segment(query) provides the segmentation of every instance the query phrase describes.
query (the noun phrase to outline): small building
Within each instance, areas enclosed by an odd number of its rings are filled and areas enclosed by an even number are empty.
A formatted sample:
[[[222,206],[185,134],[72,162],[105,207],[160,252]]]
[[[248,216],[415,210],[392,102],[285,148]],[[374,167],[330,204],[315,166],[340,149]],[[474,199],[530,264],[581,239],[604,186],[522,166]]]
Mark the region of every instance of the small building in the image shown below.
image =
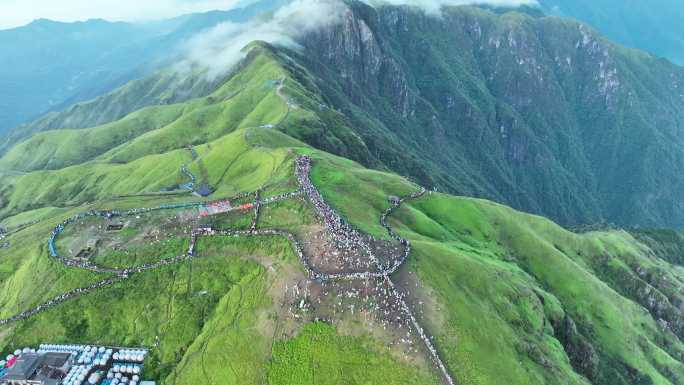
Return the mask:
[[[94,254],[98,244],[99,244],[100,239],[89,239],[87,242],[86,247],[82,249],[75,255],[75,259],[84,261],[88,259]]]
[[[27,353],[21,355],[16,362],[11,368],[0,380],[0,384],[7,385],[58,385],[65,376],[71,366],[71,355],[68,353]]]
[[[100,239],[96,238],[92,238],[87,241],[86,247],[89,249],[95,249],[98,245],[100,241]]]
[[[41,355],[33,354],[27,354],[20,358],[15,363],[2,379],[3,384],[15,385],[32,384],[37,383],[30,380],[37,374],[37,371],[42,361]]]
[[[202,197],[206,197],[212,194],[213,190],[209,185],[205,184],[201,184],[199,188],[194,191],[195,194],[200,196]]]
[[[109,231],[119,231],[123,229],[125,225],[123,224],[125,223],[113,223],[108,225],[106,230]]]
[[[91,257],[93,253],[93,249],[89,248],[85,248],[87,249],[82,249],[78,252],[74,258],[74,259],[82,261],[86,261],[87,260]]]
[[[401,203],[401,199],[399,197],[392,195],[391,194],[388,198],[389,202],[394,205],[397,205]]]

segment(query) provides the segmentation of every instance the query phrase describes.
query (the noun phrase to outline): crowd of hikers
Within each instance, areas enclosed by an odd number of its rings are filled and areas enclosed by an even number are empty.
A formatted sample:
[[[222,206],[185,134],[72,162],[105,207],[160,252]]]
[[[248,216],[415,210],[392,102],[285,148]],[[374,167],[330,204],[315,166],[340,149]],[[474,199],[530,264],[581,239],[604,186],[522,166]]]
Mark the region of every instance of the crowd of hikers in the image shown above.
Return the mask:
[[[7,230],[3,227],[0,226],[0,249],[7,248],[11,247],[10,246],[10,243],[3,240],[6,238],[7,234]]]
[[[311,159],[307,156],[303,156],[296,159],[296,177],[300,188],[313,206],[317,214],[323,222],[326,228],[327,234],[335,243],[338,248],[345,251],[350,251],[350,254],[354,254],[354,251],[362,250],[369,259],[372,265],[379,267],[380,263],[374,253],[372,252],[364,235],[350,225],[327,204],[318,190],[311,181],[309,176],[311,168]],[[382,271],[377,271],[373,272],[382,275]]]
[[[381,216],[380,223],[387,231],[390,236],[404,246],[404,254],[388,266],[382,266],[378,259],[374,254],[367,238],[347,223],[325,201],[318,190],[310,180],[311,159],[305,155],[296,159],[296,176],[300,187],[306,195],[325,225],[329,235],[341,248],[362,250],[378,268],[376,272],[355,273],[328,275],[327,279],[366,279],[379,277],[383,278],[390,288],[390,295],[411,323],[428,350],[433,361],[440,371],[448,384],[452,385],[453,381],[432,342],[418,322],[405,299],[405,295],[398,290],[389,276],[401,266],[409,255],[411,250],[409,241],[399,236],[387,223],[387,217],[405,201],[421,197],[427,192],[424,188],[404,198],[391,200],[391,206]]]

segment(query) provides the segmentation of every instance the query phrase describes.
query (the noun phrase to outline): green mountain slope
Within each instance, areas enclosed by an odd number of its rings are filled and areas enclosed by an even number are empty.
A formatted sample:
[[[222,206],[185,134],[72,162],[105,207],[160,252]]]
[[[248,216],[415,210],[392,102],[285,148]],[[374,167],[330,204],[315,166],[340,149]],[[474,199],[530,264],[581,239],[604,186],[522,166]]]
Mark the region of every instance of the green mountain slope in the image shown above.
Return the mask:
[[[612,44],[582,24],[555,18],[538,18],[514,12],[497,14],[475,7],[449,7],[439,20],[410,8],[392,7],[372,8],[356,2],[340,24],[305,37],[301,42],[306,48],[302,53],[288,52],[302,67],[299,74],[313,83],[328,105],[343,113],[368,148],[368,153],[347,154],[370,165],[380,164],[442,190],[492,199],[569,224],[605,221],[630,226],[682,226],[681,179],[677,177],[682,169],[681,122],[684,109],[681,88],[684,71],[662,60]],[[372,153],[371,162],[363,158]]]
[[[279,127],[301,139],[335,148],[343,154],[356,152],[364,144],[344,122],[343,116],[333,110],[319,111],[321,103],[319,96],[308,90],[295,79],[292,72],[273,51],[272,47],[256,43],[238,70],[217,82],[215,88],[207,87],[194,98],[164,105],[144,107],[109,123],[99,126],[73,129],[69,127],[45,130],[38,122],[30,128],[38,131],[33,135],[28,135],[30,131],[16,130],[17,135],[30,137],[9,148],[0,159],[0,170],[27,172],[48,169],[58,169],[90,161],[102,163],[116,163],[127,162],[146,155],[157,154],[170,150],[207,142],[240,128],[267,126]],[[139,91],[146,89],[136,82],[90,104],[79,105],[59,114],[61,121],[78,121],[81,116],[101,116],[107,114],[107,105],[119,105],[118,100],[139,100]],[[162,94],[180,92],[183,83],[173,83],[155,90]],[[298,102],[297,106],[289,101],[295,96]],[[196,79],[206,79],[200,72]],[[90,120],[86,119],[80,122],[87,125]]]
[[[275,93],[275,88],[268,83],[283,77],[281,69],[264,55],[256,55],[247,59],[247,69],[241,72],[220,87],[213,89],[208,95],[181,103],[144,108],[111,123],[87,129],[57,130],[43,131],[14,147],[0,160],[0,167],[23,172],[45,169],[57,169],[95,159],[100,161],[121,162],[136,159],[141,156],[164,152],[171,149],[181,148],[185,145],[208,142],[239,127],[254,127],[264,121],[278,122],[286,112],[286,105]],[[122,98],[128,100],[135,99],[135,91],[122,90]],[[245,105],[261,105],[261,108],[249,109]]]
[[[278,150],[264,157],[257,149],[251,148],[246,137],[249,132],[239,131],[231,135],[225,136],[197,148],[203,161],[193,160],[187,150],[177,150],[157,155],[149,155],[124,164],[92,162],[55,171],[44,171],[29,173],[19,176],[6,178],[7,183],[1,188],[0,195],[3,203],[1,215],[6,216],[46,206],[63,206],[76,205],[121,195],[133,194],[158,193],[166,187],[176,185],[186,177],[180,173],[181,164],[188,164],[191,171],[200,176],[200,163],[208,169],[207,184],[215,186],[217,194],[230,195],[236,193],[232,185],[236,185],[248,191],[256,189],[260,185],[273,181],[277,181],[279,177],[279,164],[287,154]],[[243,175],[245,167],[251,171],[250,175]],[[231,181],[226,186],[223,181]],[[226,147],[232,151],[226,152]]]
[[[391,217],[391,224],[415,246],[407,265],[392,278],[401,286],[409,289],[409,301],[431,335],[453,376],[462,384],[633,384],[637,383],[678,384],[684,375],[681,308],[684,271],[659,258],[655,250],[622,231],[573,234],[547,220],[486,201],[434,193],[404,206]],[[6,350],[43,341],[79,341],[156,346],[147,375],[166,383],[195,384],[221,378],[225,383],[278,384],[287,381],[304,384],[376,383],[378,373],[392,384],[432,383],[430,370],[382,350],[384,337],[368,330],[363,320],[334,319],[335,327],[295,322],[283,314],[280,285],[301,279],[301,268],[288,245],[280,239],[254,241],[237,239],[218,242],[208,239],[199,244],[200,255],[193,262],[137,275],[133,279],[64,304],[4,329]],[[358,228],[382,238],[387,236],[377,219],[387,206],[386,196],[408,194],[413,188],[408,181],[391,174],[366,169],[356,163],[305,147],[269,128],[237,131],[210,144],[213,154],[203,155],[210,171],[230,164],[236,173],[215,183],[224,196],[265,186],[276,191],[292,183],[293,151],[314,156],[313,180],[328,201]],[[19,249],[0,250],[6,273],[3,277],[3,314],[10,315],[66,288],[82,285],[87,278],[50,260],[44,242],[50,227],[71,213],[45,210],[24,217],[41,221],[8,237]],[[310,225],[306,205],[293,211],[285,205],[266,210],[262,226],[281,226],[301,231]],[[103,193],[90,207],[136,207],[189,198],[137,197],[113,200]],[[141,180],[139,185],[117,185],[120,193],[154,190],[157,182]],[[274,178],[258,178],[259,161],[279,170]],[[324,358],[344,343],[348,359]],[[40,281],[22,278],[26,271],[45,272]],[[115,174],[99,181],[83,180],[90,190]],[[71,169],[41,172],[41,176],[63,173]],[[160,300],[148,305],[151,289]],[[355,375],[338,377],[340,369]],[[122,312],[129,316],[102,316]],[[2,222],[18,224],[21,218]],[[12,297],[21,292],[23,300]]]
[[[193,76],[183,73],[167,70],[143,79],[133,81],[105,95],[90,101],[73,105],[64,111],[51,113],[32,123],[26,124],[8,132],[3,143],[0,143],[0,153],[6,152],[11,145],[36,133],[52,129],[63,128],[79,129],[110,123],[144,107],[172,104],[205,95],[216,89],[216,82],[209,82],[206,77],[200,74]]]
[[[424,314],[456,376],[465,383],[566,383],[587,384],[681,383],[683,371],[682,314],[679,307],[683,299],[679,289],[683,278],[681,269],[657,258],[655,252],[622,231],[573,234],[545,219],[521,213],[488,201],[433,194],[414,203],[409,203],[396,214],[393,225],[413,243],[415,253],[407,275],[415,274],[422,287],[414,289],[414,302],[425,303]],[[382,174],[354,167],[347,162],[336,160],[315,171],[326,197],[354,223],[366,231],[380,235],[384,230],[370,218],[382,212],[386,194],[397,190],[373,181],[388,182]],[[373,186],[360,192],[349,186]]]

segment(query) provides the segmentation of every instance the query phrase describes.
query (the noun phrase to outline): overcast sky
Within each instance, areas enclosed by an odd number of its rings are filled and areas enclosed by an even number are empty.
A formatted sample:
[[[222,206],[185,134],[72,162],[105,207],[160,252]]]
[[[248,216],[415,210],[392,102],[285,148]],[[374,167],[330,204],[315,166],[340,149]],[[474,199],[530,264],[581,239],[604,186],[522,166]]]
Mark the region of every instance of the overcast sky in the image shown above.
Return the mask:
[[[220,9],[224,10],[233,8],[241,0],[0,0],[0,30],[24,25],[36,19],[45,18],[62,21],[73,21],[100,18],[111,20],[139,21],[177,16],[182,14]]]
[[[0,30],[25,25],[36,19],[45,18],[60,21],[70,22],[98,18],[114,21],[141,21],[168,18],[184,14],[214,10],[226,10],[234,8],[238,4],[249,4],[255,0],[0,0]],[[536,3],[536,0],[379,0],[396,4],[407,4],[420,6],[428,10],[437,11],[442,4],[488,3],[498,5],[515,5]],[[365,0],[370,3],[374,1]]]

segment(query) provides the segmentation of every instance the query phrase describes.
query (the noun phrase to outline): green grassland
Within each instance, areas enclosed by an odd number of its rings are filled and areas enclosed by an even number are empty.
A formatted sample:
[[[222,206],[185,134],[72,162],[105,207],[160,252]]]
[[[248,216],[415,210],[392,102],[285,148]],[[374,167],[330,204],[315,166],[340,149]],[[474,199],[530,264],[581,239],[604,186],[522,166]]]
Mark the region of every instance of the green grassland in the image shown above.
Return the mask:
[[[33,307],[55,296],[72,289],[86,286],[91,283],[104,279],[106,276],[74,269],[70,269],[47,257],[47,239],[52,228],[61,220],[62,216],[69,216],[79,211],[79,208],[69,210],[13,233],[5,239],[10,242],[11,247],[6,249],[0,249],[0,311],[0,317],[7,317]],[[25,218],[18,218],[22,224],[28,217],[32,220],[43,216],[35,216],[38,212],[32,212]]]
[[[288,200],[274,203],[270,205],[262,207],[259,222],[259,227],[264,228],[276,228],[288,231],[299,236],[302,228],[316,223],[314,210],[303,200]]]
[[[401,208],[390,221],[415,247],[408,269],[416,274],[424,286],[416,295],[420,300],[437,299],[425,313],[425,322],[437,338],[439,348],[458,379],[465,384],[533,383],[538,384],[585,384],[589,381],[605,384],[677,384],[684,375],[684,366],[679,359],[684,352],[680,337],[656,324],[657,317],[639,304],[638,289],[648,288],[660,294],[663,304],[680,303],[681,295],[667,288],[681,287],[682,271],[662,260],[654,259],[651,251],[625,232],[599,232],[580,235],[569,232],[543,218],[522,213],[488,201],[431,194]],[[377,235],[384,234],[376,219],[387,206],[387,194],[405,194],[412,186],[405,180],[362,168],[352,162],[323,157],[314,171],[314,178],[329,201],[354,224]],[[639,269],[666,274],[664,280],[668,285],[642,276],[641,283],[631,279]]]
[[[211,226],[212,228],[221,229],[247,230],[250,228],[253,221],[253,210],[236,210],[231,212],[208,216],[200,220],[201,225]]]
[[[181,105],[150,107],[127,116],[121,120],[91,129],[65,129],[42,132],[13,147],[0,161],[3,168],[20,171],[29,171],[45,169],[58,169],[67,166],[81,163],[86,160],[90,160],[112,148],[135,137],[148,130],[167,125],[182,116],[189,106]]]
[[[388,196],[393,195],[401,196],[411,194],[420,188],[406,179],[393,174],[364,168],[357,163],[343,158],[331,156],[314,150],[302,150],[318,162],[312,171],[311,178],[314,184],[319,187],[325,199],[333,204],[335,208],[361,230],[379,237],[387,237],[386,231],[379,223],[380,214],[388,207]]]
[[[119,268],[123,267],[134,266],[155,262],[164,259],[168,259],[185,254],[188,250],[189,238],[172,238],[162,241],[152,242],[148,245],[111,251],[102,253],[94,258],[93,262],[99,266]]]
[[[413,244],[414,251],[399,280],[408,272],[421,284],[412,293],[413,300],[424,302],[419,317],[436,340],[438,349],[461,384],[533,383],[538,384],[677,384],[684,368],[678,358],[684,353],[674,311],[657,313],[644,308],[650,299],[639,295],[648,286],[664,310],[681,300],[682,270],[657,257],[651,249],[623,231],[574,234],[543,218],[521,213],[491,202],[432,193],[414,202],[406,203],[390,221]],[[271,288],[276,281],[264,264],[303,273],[286,242],[281,239],[238,239],[232,238],[200,239],[201,257],[191,262],[138,275],[134,279],[68,303],[6,330],[5,349],[46,340],[66,341],[81,333],[77,341],[154,345],[157,330],[165,330],[148,374],[169,384],[206,382],[279,384],[299,377],[302,383],[377,383],[425,383],[422,373],[385,355],[371,336],[348,337],[324,325],[309,325],[293,336],[273,334],[278,314]],[[387,237],[377,218],[388,206],[387,195],[407,195],[419,188],[403,177],[367,169],[354,162],[305,147],[279,132],[266,129],[239,130],[198,148],[209,178],[224,196],[265,186],[267,194],[293,190],[292,172],[294,153],[307,153],[315,160],[312,178],[323,194],[352,224],[379,237]],[[97,276],[64,268],[48,259],[44,244],[48,232],[57,220],[85,207],[69,209],[42,208],[7,219],[8,224],[45,219],[9,237],[18,244],[0,252],[3,264],[3,315],[12,314],[68,288],[80,286]],[[294,199],[263,208],[261,226],[281,228],[296,232],[312,221],[308,206]],[[187,241],[180,239],[155,252],[141,247],[126,254],[114,252],[101,256],[101,264],[136,264],[181,250]],[[133,207],[164,202],[165,197],[134,197],[100,202],[95,206]],[[251,220],[250,212],[218,218],[220,227],[245,227]],[[165,307],[141,299],[158,298],[149,291],[156,287],[169,288],[162,296]],[[662,328],[656,320],[663,317],[672,322],[673,332]],[[149,190],[142,180],[139,188],[118,190],[121,194]],[[105,308],[131,315],[102,317]],[[343,344],[349,353],[341,362],[335,354]],[[177,316],[193,312],[191,320],[181,326]],[[26,277],[36,271],[46,278],[37,282]],[[193,172],[201,172],[196,161],[189,166]],[[377,371],[366,370],[369,361]],[[280,142],[296,147],[279,147]]]
[[[14,216],[4,219],[1,224],[4,227],[11,233],[33,223],[51,218],[65,211],[64,209],[53,207],[44,207],[39,209],[26,211]]]
[[[240,192],[253,191],[266,184],[279,182],[291,174],[291,170],[281,165],[293,155],[286,149],[270,149],[246,142],[245,135],[251,130],[263,130],[258,128],[236,131],[197,148],[202,158],[193,162],[188,151],[180,149],[165,153],[146,156],[128,163],[118,164],[91,162],[58,170],[33,172],[11,179],[9,183],[0,188],[0,202],[6,202],[0,210],[0,217],[9,216],[25,211],[50,206],[72,206],[84,203],[104,200],[120,195],[155,192],[177,183],[181,164],[188,163],[190,171],[200,176],[200,159],[209,172],[209,183],[216,189],[214,197],[229,197]]]
[[[277,238],[241,239],[232,237],[218,237],[214,238],[203,238],[198,241],[199,258],[214,255],[242,254],[254,261],[268,260],[269,269],[260,269],[258,273],[245,279],[238,288],[220,301],[216,308],[216,316],[205,325],[202,332],[189,347],[186,353],[164,383],[175,384],[219,383],[224,384],[258,384],[265,383],[265,368],[270,356],[270,350],[276,331],[279,291],[273,289],[283,278],[288,270],[301,271],[290,246],[286,240]]]
[[[304,376],[299,383],[333,384],[344,383],[362,384],[377,383],[384,379],[393,384],[434,383],[434,379],[420,370],[397,360],[383,351],[383,341],[369,335],[350,337],[339,334],[329,327],[323,328],[319,325],[308,326],[293,339],[279,335],[278,283],[292,274],[299,280],[305,275],[287,240],[279,238],[248,239],[229,237],[201,238],[198,242],[199,257],[185,263],[139,274],[127,281],[71,301],[3,330],[2,347],[7,351],[17,347],[35,345],[41,341],[99,343],[153,347],[145,375],[167,384],[219,383],[224,384],[282,384],[283,378],[294,378],[304,369],[318,381],[308,383]],[[281,217],[285,219],[282,227],[294,226],[299,217],[295,213],[302,203],[292,203],[282,202],[268,208],[265,212],[276,225]],[[314,355],[327,364],[305,368],[310,362],[309,355]],[[313,349],[304,342],[308,337],[321,342]],[[157,255],[164,250],[151,251],[141,247],[138,252]],[[296,362],[288,362],[292,350],[302,350],[294,358]],[[336,354],[342,346],[345,350],[344,358]],[[140,261],[127,259],[123,262],[135,264]],[[38,257],[47,260],[45,255]]]
[[[322,322],[306,325],[295,338],[274,344],[272,359],[268,366],[268,384],[308,385],[355,385],[378,384],[392,385],[399,384],[432,384],[437,383],[434,379],[409,365],[402,365],[386,353],[382,353],[384,346],[377,341],[367,338],[339,335],[334,327]]]
[[[168,375],[190,345],[200,334],[204,325],[214,317],[222,317],[223,313],[217,313],[218,305],[235,290],[241,291],[241,286],[263,272],[259,266],[251,262],[242,261],[238,255],[247,253],[242,251],[237,255],[219,255],[140,274],[124,282],[68,302],[62,305],[16,325],[3,340],[4,349],[10,350],[14,347],[35,345],[43,341],[97,343],[155,347],[147,369],[155,378],[163,378]]]

